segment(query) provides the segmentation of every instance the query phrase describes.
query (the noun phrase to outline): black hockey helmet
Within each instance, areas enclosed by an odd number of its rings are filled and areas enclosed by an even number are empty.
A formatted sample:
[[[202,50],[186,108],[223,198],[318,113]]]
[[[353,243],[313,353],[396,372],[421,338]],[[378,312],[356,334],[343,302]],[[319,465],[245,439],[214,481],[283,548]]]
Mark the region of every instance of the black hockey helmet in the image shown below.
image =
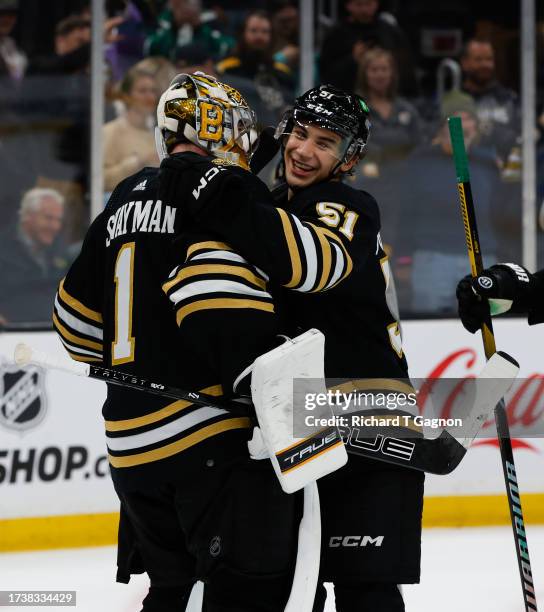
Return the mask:
[[[312,124],[337,133],[346,139],[346,145],[343,150],[342,158],[338,162],[343,163],[348,161],[355,155],[362,156],[368,140],[370,131],[369,110],[364,100],[356,94],[346,92],[331,85],[321,85],[307,91],[296,99],[294,106],[285,113],[276,130],[276,138],[280,138],[284,135],[291,133],[294,124]]]

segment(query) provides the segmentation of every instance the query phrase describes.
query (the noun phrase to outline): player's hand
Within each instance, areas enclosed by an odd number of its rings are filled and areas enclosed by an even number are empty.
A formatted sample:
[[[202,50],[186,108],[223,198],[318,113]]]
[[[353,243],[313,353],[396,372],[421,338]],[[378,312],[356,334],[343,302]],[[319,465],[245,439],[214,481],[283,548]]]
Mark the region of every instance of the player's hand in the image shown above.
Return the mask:
[[[458,284],[456,293],[458,301],[458,312],[464,327],[471,333],[475,333],[490,315],[495,315],[510,311],[520,313],[526,313],[530,306],[535,288],[534,276],[521,266],[514,264],[497,264],[485,270],[477,277],[466,276]]]
[[[167,157],[161,162],[159,174],[159,190],[158,197],[163,201],[181,207],[190,214],[195,215],[205,207],[212,200],[225,195],[226,190],[240,181],[229,166],[225,166],[213,158],[206,157],[193,153],[178,153]]]

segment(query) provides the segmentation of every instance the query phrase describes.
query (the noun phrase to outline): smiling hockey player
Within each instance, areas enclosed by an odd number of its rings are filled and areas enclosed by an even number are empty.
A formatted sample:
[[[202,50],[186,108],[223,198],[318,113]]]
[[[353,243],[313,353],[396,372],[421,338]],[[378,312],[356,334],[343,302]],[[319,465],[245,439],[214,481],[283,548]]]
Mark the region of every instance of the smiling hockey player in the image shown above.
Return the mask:
[[[293,330],[316,328],[325,334],[325,376],[351,379],[350,390],[356,391],[362,378],[407,379],[407,364],[403,351],[389,263],[382,246],[378,205],[370,194],[349,187],[341,181],[362,157],[369,134],[368,108],[362,99],[325,84],[302,94],[277,128],[277,137],[281,139],[285,183],[274,192],[276,202],[255,195],[255,177],[240,170],[215,172],[209,161],[190,154],[171,156],[160,165],[165,199],[179,202],[198,224],[217,233],[282,289],[283,306]],[[347,466],[318,482],[322,507],[322,581],[334,581],[337,611],[371,610],[375,612],[399,612],[405,609],[398,584],[418,582],[424,474],[352,455]],[[314,610],[323,610],[326,591],[320,587]],[[407,385],[391,380],[398,391],[406,391]]]

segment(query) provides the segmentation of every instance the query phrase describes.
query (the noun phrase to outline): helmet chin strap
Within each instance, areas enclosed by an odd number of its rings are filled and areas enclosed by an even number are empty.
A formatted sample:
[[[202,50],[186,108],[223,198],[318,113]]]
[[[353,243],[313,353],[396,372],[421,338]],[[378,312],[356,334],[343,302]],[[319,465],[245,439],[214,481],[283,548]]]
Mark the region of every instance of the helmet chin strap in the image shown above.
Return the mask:
[[[340,160],[334,165],[329,174],[326,180],[331,180],[336,177],[340,174],[340,179],[342,173],[338,172],[341,165],[345,164],[349,161],[346,157],[348,152],[354,141],[353,137],[351,137],[345,148],[344,154]]]

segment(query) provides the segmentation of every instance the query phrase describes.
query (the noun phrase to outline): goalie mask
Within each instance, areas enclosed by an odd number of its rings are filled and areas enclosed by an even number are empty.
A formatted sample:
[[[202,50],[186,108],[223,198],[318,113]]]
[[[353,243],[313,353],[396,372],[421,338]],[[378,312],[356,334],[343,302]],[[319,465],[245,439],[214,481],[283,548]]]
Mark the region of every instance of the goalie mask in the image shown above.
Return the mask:
[[[175,77],[161,97],[157,109],[156,143],[158,155],[161,160],[170,154],[175,145],[181,143],[191,143],[207,151],[210,155],[247,168],[257,140],[256,121],[255,115],[238,91],[226,84],[219,82],[213,77],[200,72],[193,74],[180,74]]]
[[[363,157],[370,131],[369,110],[363,99],[356,95],[345,92],[331,85],[321,85],[308,91],[296,99],[293,108],[287,111],[276,129],[276,138],[281,139],[284,143],[291,134],[295,125],[303,128],[307,125],[312,125],[332,131],[341,137],[341,141],[333,154],[337,162],[330,175],[335,173],[339,166],[351,160],[355,155]]]

